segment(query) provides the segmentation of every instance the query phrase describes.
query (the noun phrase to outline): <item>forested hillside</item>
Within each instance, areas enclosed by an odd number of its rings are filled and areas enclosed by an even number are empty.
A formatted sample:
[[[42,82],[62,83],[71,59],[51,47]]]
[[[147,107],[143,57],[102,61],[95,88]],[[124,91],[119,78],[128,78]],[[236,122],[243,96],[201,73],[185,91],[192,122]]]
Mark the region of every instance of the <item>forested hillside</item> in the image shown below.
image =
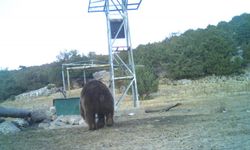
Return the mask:
[[[221,22],[216,26],[209,25],[206,29],[189,30],[180,35],[173,35],[160,42],[143,45],[138,46],[135,52],[136,64],[143,64],[154,70],[154,72],[173,79],[190,78],[195,78],[213,74],[218,75],[228,75],[236,73],[241,73],[244,68],[250,61],[250,14],[243,14],[240,16],[236,16],[229,22]]]
[[[14,96],[22,93],[25,92],[37,89],[48,85],[49,84],[55,84],[58,88],[58,86],[62,86],[62,64],[70,63],[75,62],[86,62],[90,60],[91,59],[96,59],[100,61],[106,61],[107,63],[108,57],[109,56],[101,55],[96,55],[95,53],[91,53],[90,52],[88,56],[82,55],[80,55],[77,50],[72,50],[68,51],[64,51],[60,53],[57,57],[57,60],[52,63],[39,66],[35,66],[29,67],[22,66],[17,70],[0,70],[0,100],[4,100],[9,98],[14,100]],[[83,74],[82,71],[74,71],[71,75],[71,79],[83,78]],[[91,77],[92,76],[91,72],[87,72],[87,77]]]
[[[243,14],[233,18],[228,22],[221,22],[216,26],[209,25],[206,29],[189,30],[180,35],[174,34],[170,37],[165,38],[163,41],[155,43],[151,43],[144,45],[139,45],[134,51],[135,64],[145,65],[143,69],[138,69],[138,71],[143,70],[143,72],[150,73],[150,77],[155,80],[159,76],[167,77],[173,79],[191,78],[192,79],[209,75],[229,75],[242,73],[244,69],[250,61],[250,14]],[[98,55],[91,53],[87,56],[78,54],[77,50],[61,52],[58,56],[56,61],[50,64],[46,64],[39,66],[34,66],[30,67],[20,66],[20,70],[0,70],[0,100],[4,100],[18,94],[45,86],[51,83],[60,86],[62,85],[61,66],[64,63],[87,61],[91,59],[95,59],[101,61],[108,61],[108,56]],[[72,78],[78,78],[82,76],[82,72],[75,72],[72,76]],[[141,73],[138,73],[137,77],[146,76]],[[155,85],[157,84],[152,82],[151,85]],[[86,76],[90,77],[91,73]]]

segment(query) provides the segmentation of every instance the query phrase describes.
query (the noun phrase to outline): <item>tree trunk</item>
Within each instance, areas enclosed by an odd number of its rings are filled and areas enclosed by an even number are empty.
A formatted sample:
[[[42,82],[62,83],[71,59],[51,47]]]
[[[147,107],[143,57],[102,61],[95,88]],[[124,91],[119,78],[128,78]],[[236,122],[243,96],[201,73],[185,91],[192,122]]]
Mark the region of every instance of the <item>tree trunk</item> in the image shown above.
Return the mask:
[[[0,117],[5,117],[20,118],[26,118],[31,117],[31,114],[32,112],[28,110],[22,109],[10,108],[0,107]]]

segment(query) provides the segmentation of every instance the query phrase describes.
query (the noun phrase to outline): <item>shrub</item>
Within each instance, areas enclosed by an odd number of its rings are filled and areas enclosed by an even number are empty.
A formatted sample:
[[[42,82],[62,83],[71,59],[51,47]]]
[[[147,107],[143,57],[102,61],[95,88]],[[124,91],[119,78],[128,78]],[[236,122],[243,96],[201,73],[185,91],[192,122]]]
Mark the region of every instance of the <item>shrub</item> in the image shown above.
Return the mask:
[[[137,80],[137,84],[139,96],[140,100],[144,100],[150,97],[150,93],[157,92],[158,88],[159,82],[156,75],[153,73],[152,69],[144,67],[142,68],[137,68],[136,70]]]

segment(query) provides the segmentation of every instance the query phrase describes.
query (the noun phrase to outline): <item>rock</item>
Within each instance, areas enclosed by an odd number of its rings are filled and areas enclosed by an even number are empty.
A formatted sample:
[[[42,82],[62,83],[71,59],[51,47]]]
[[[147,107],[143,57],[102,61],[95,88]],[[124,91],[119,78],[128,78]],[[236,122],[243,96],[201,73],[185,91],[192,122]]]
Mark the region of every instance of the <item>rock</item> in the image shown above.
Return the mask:
[[[224,76],[222,76],[221,79],[223,82],[227,81],[227,78]]]
[[[17,126],[17,127],[21,128],[25,128],[29,126],[29,125],[28,121],[25,120],[20,118],[17,118],[11,122]]]
[[[93,76],[95,80],[99,80],[104,83],[108,88],[109,86],[110,82],[109,84],[110,78],[110,73],[108,71],[104,70],[100,71],[93,73]]]
[[[193,83],[192,82],[192,80],[184,79],[180,80],[178,80],[178,83],[182,85],[185,85]]]
[[[81,117],[81,120],[79,121],[79,125],[84,125],[85,127],[86,123]]]
[[[51,123],[52,126],[63,126],[67,124],[67,122],[64,116],[58,116],[57,119],[52,122]]]
[[[54,120],[56,121],[51,122],[51,126],[53,127],[60,126],[65,126],[67,124],[63,122],[59,119]]]
[[[32,112],[31,115],[31,119],[32,123],[39,123],[45,120],[50,120],[50,118],[44,110],[36,110]]]
[[[52,106],[52,108],[51,106],[47,112],[46,110],[46,114],[48,118],[46,119],[49,119],[51,122],[51,120],[55,120],[57,117],[56,112],[56,108]]]
[[[115,117],[126,116],[131,116],[140,115],[144,115],[145,114],[145,110],[144,109],[136,108],[130,108],[132,109],[128,109],[121,111],[117,111],[114,115]]]
[[[70,125],[79,125],[79,121],[82,119],[79,117],[74,117],[76,116],[69,118],[69,121],[68,121]]]
[[[56,121],[55,124],[57,126],[65,126],[66,124],[64,122]]]
[[[107,70],[101,70],[103,71],[99,71],[94,73],[93,74],[94,79],[98,80],[105,79],[103,80],[108,80],[109,78],[109,74],[110,76],[109,72],[105,71]]]
[[[62,115],[61,115],[59,116],[58,116],[54,122],[62,122],[66,123],[67,121],[66,122],[66,117]]]
[[[52,115],[51,118],[52,122],[53,121],[57,119],[57,115]]]
[[[132,112],[127,115],[129,116],[134,116],[136,114]]]
[[[63,123],[71,125],[79,125],[79,121],[81,120],[81,116],[77,115],[71,115],[67,116],[60,116],[55,120],[58,121],[63,122]]]
[[[49,128],[50,124],[51,123],[43,122],[41,123],[39,123],[38,128],[41,128],[45,129]]]
[[[53,106],[49,108],[51,109],[49,110],[52,115],[55,115],[56,113],[56,108]]]
[[[62,116],[58,116],[57,119],[52,122],[50,122],[49,130],[50,129],[52,129],[64,127],[71,127],[75,125],[81,125],[86,126],[86,124],[83,120],[80,115],[76,115],[66,116],[60,115]],[[42,123],[41,127],[43,125]]]
[[[0,123],[4,122],[6,120],[1,118],[0,119]]]
[[[6,122],[1,123],[0,126],[0,134],[14,134],[21,131],[18,127],[13,124],[13,123],[5,121]]]

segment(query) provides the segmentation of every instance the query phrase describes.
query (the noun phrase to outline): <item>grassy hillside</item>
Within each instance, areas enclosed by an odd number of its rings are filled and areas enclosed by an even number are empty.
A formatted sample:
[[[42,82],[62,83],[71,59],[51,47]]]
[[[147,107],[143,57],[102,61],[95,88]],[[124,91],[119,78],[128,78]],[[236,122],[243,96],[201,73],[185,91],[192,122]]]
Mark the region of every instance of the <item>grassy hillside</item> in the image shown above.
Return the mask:
[[[215,95],[222,97],[228,95],[250,93],[250,73],[245,74],[240,76],[234,76],[228,77],[224,76],[220,77],[214,76],[210,76],[203,78],[195,80],[175,80],[173,81],[165,78],[161,79],[159,87],[158,92],[151,94],[151,99],[147,100],[141,101],[141,106],[144,107],[155,105],[162,104],[166,102],[178,100],[183,99],[198,97],[204,97],[208,96]],[[6,106],[22,108],[35,109],[42,108],[49,109],[53,104],[53,99],[58,98],[63,98],[63,96],[60,92],[49,96],[44,97],[40,97],[28,99],[12,101],[10,100],[4,102],[0,104],[2,106]],[[121,109],[127,109],[133,107],[131,96],[127,96],[123,103],[121,105]],[[68,92],[68,97],[79,97],[80,95],[81,89],[75,89]]]

